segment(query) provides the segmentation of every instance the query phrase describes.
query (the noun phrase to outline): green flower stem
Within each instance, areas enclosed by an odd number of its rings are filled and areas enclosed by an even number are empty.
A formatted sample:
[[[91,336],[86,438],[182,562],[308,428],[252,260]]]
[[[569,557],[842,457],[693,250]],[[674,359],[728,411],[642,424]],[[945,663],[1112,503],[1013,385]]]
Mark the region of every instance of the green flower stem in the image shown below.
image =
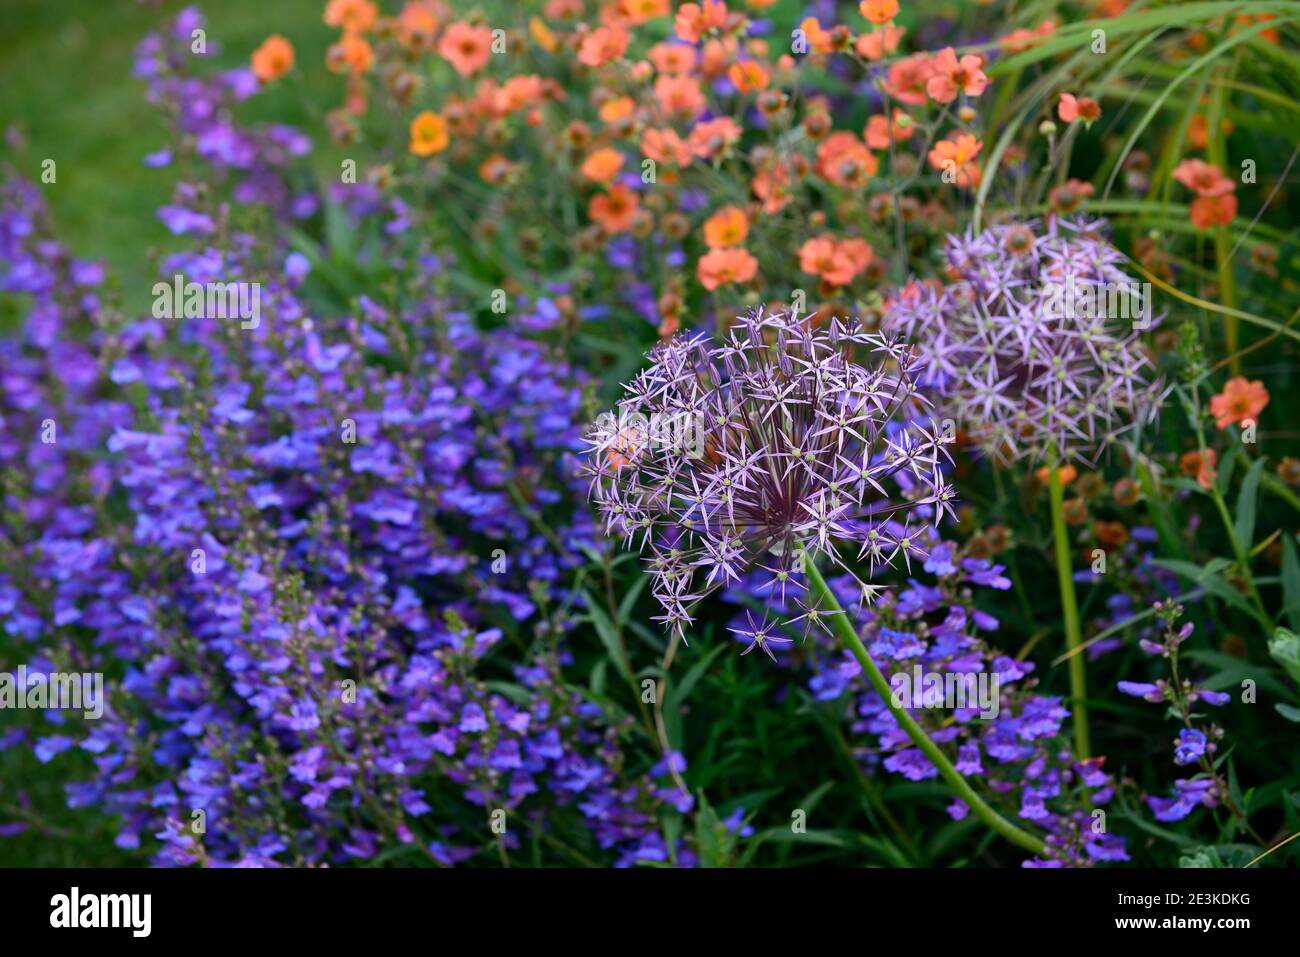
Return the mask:
[[[976,793],[943,752],[927,735],[906,710],[896,704],[889,683],[871,658],[844,610],[835,597],[813,561],[809,559],[805,566],[810,590],[819,608],[824,610],[837,637],[859,662],[870,683],[908,736],[933,764],[942,778],[979,819],[993,831],[1021,847],[1045,857],[1048,849],[1042,840],[1016,826],[1001,816]]]
[[[1090,758],[1090,739],[1086,703],[1086,678],[1084,657],[1076,651],[1081,642],[1081,633],[1068,536],[1064,515],[1064,491],[1058,466],[1053,461],[1048,468],[1050,479],[1050,501],[1057,572],[1064,624],[1067,652],[1074,652],[1068,662],[1076,756],[1080,759]]]

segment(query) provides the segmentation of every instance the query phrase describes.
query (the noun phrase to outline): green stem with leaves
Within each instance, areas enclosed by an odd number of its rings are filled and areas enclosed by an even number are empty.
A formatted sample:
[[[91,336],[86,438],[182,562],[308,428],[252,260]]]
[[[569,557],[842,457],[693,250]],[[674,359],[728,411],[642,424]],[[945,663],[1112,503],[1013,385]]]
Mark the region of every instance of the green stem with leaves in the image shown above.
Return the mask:
[[[892,688],[868,653],[849,618],[823,578],[811,557],[805,565],[810,591],[819,608],[825,613],[836,636],[858,661],[870,683],[906,734],[934,765],[940,776],[980,821],[1002,837],[1040,856],[1045,856],[1048,851],[1043,840],[1018,827],[1000,815],[978,795],[941,750],[904,708],[895,703]]]
[[[1050,505],[1057,572],[1064,626],[1067,652],[1075,652],[1082,641],[1077,600],[1073,578],[1069,541],[1064,514],[1064,491],[1058,465],[1054,462],[1049,465]],[[1086,702],[1086,682],[1085,663],[1082,654],[1073,653],[1068,662],[1076,756],[1080,759],[1090,758],[1090,740]]]

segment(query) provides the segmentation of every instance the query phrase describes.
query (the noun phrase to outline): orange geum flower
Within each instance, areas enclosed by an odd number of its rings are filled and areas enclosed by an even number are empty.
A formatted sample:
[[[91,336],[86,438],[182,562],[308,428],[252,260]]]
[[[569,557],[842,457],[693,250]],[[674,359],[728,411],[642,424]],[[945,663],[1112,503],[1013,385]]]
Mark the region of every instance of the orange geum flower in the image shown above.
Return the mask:
[[[369,70],[373,62],[373,51],[369,42],[353,34],[345,34],[338,43],[334,44],[328,49],[326,59],[327,68],[336,73],[348,72],[354,74],[361,74]]]
[[[1050,20],[1045,20],[1033,31],[1023,28],[1015,30],[1003,37],[998,41],[1003,50],[1009,53],[1022,52],[1031,48],[1055,31],[1055,23]]]
[[[834,47],[834,37],[831,31],[824,30],[816,18],[810,17],[802,21],[799,28],[802,30],[810,50],[815,53],[821,54],[833,52]]]
[[[623,184],[616,184],[606,193],[593,197],[588,206],[588,212],[591,219],[607,234],[616,234],[630,229],[639,210],[639,199],[635,193]]]
[[[928,161],[933,168],[950,175],[948,180],[963,188],[969,188],[978,184],[980,179],[980,169],[972,162],[982,149],[982,143],[970,134],[959,134],[954,141],[946,140],[939,140],[928,154]]]
[[[738,44],[734,37],[726,37],[721,39],[712,39],[705,42],[700,56],[699,71],[703,79],[714,79],[723,75],[726,71],[729,65],[737,59]]]
[[[1049,192],[1048,199],[1049,208],[1053,211],[1060,214],[1069,214],[1077,211],[1083,206],[1087,199],[1094,195],[1095,189],[1091,183],[1073,178],[1055,187]]]
[[[495,94],[493,101],[494,111],[500,115],[507,115],[518,111],[540,100],[542,95],[542,78],[534,73],[510,77]]]
[[[438,114],[426,110],[417,115],[410,123],[410,152],[418,156],[430,156],[445,150],[449,143],[449,135],[445,119]]]
[[[1238,209],[1238,202],[1235,194],[1229,193],[1217,196],[1201,196],[1194,200],[1189,211],[1189,219],[1196,228],[1205,229],[1218,225],[1228,225],[1235,219]]]
[[[589,67],[597,67],[621,58],[627,50],[630,37],[627,30],[618,26],[601,26],[587,33],[580,44],[578,56],[579,62]]]
[[[727,20],[727,6],[720,0],[702,0],[701,3],[684,3],[678,10],[674,24],[676,35],[681,39],[690,43],[698,43],[704,35],[712,30],[724,28]]]
[[[535,42],[544,50],[551,53],[555,52],[560,47],[560,41],[541,18],[534,16],[529,20],[529,32]]]
[[[1190,159],[1180,162],[1173,172],[1174,179],[1197,193],[1197,199],[1193,201],[1189,213],[1189,217],[1193,225],[1200,229],[1229,224],[1236,217],[1238,206],[1234,193],[1236,184],[1216,166],[1197,159]]]
[[[863,271],[870,265],[874,258],[874,251],[870,244],[861,238],[851,237],[840,241],[838,245],[838,251],[849,258],[854,270],[854,275]]]
[[[899,3],[895,0],[862,0],[859,6],[862,16],[870,22],[879,26],[886,24],[893,20],[899,12]]]
[[[901,143],[917,133],[919,128],[903,110],[895,108],[892,125],[882,113],[871,116],[864,131],[863,137],[868,147],[875,150],[886,150],[890,147],[891,135],[895,144]]]
[[[610,99],[601,105],[598,112],[599,118],[605,123],[610,124],[615,123],[632,115],[636,106],[636,102],[631,96],[620,96]]]
[[[876,174],[879,164],[876,158],[854,133],[847,131],[838,131],[831,134],[817,147],[815,170],[820,176],[837,186],[855,188],[865,185],[866,181]]]
[[[643,134],[640,145],[643,155],[657,163],[661,163],[683,167],[689,165],[693,158],[689,148],[676,131],[669,127],[662,128],[647,128]]]
[[[790,188],[790,170],[783,164],[762,166],[755,174],[751,182],[751,191],[762,203],[764,213],[770,216],[778,213],[791,201]]]
[[[704,110],[706,103],[698,82],[691,76],[661,76],[655,81],[654,94],[664,112],[671,114],[679,113],[694,117]]]
[[[688,135],[687,144],[693,155],[703,159],[712,159],[723,154],[730,146],[739,141],[743,130],[729,117],[724,116],[696,124]]]
[[[732,247],[743,243],[748,234],[749,228],[748,218],[743,210],[735,206],[728,206],[718,211],[705,222],[704,227],[705,242],[712,249]]]
[[[1235,191],[1235,182],[1224,174],[1218,166],[1196,159],[1188,159],[1179,163],[1172,174],[1174,179],[1203,197],[1219,196]]]
[[[706,290],[712,291],[722,285],[747,282],[757,274],[757,260],[747,251],[741,248],[728,248],[726,249],[712,249],[699,260],[697,267],[697,277]]]
[[[636,25],[666,15],[670,12],[670,5],[668,0],[621,0],[620,7],[622,13],[629,23]]]
[[[437,31],[437,20],[431,8],[425,3],[418,0],[411,0],[403,8],[398,17],[398,35],[403,46],[413,50],[425,50],[431,48]]]
[[[1219,429],[1224,429],[1233,424],[1239,424],[1246,420],[1258,421],[1259,415],[1269,402],[1270,397],[1267,389],[1260,380],[1249,381],[1245,378],[1239,376],[1231,379],[1227,382],[1222,392],[1212,397],[1210,401],[1210,410]]]
[[[285,75],[294,65],[294,49],[291,43],[280,34],[272,34],[253,53],[251,59],[251,68],[256,77],[263,83],[269,83]]]
[[[1078,119],[1082,120],[1086,126],[1090,126],[1101,114],[1100,106],[1094,99],[1087,97],[1076,98],[1072,93],[1061,93],[1058,108],[1058,116],[1063,122],[1071,123]]]
[[[885,83],[885,90],[892,97],[902,103],[915,106],[924,106],[927,102],[927,86],[935,70],[927,54],[918,54],[895,62],[890,66]]]
[[[1180,468],[1184,475],[1194,476],[1201,487],[1207,490],[1213,487],[1214,481],[1217,475],[1216,468],[1217,456],[1213,449],[1206,449],[1203,454],[1195,450],[1184,453],[1180,458]]]
[[[856,273],[854,261],[848,250],[842,248],[833,235],[825,234],[805,241],[799,251],[800,269],[805,272],[820,277],[830,284],[838,286],[850,283]]]
[[[650,49],[648,55],[657,70],[662,74],[677,75],[690,73],[696,67],[697,55],[694,47],[680,44],[659,43]]]
[[[741,62],[733,63],[728,70],[728,77],[737,90],[743,94],[758,91],[766,88],[769,82],[769,75],[762,65],[755,61],[750,60]]]
[[[882,59],[896,50],[906,32],[906,28],[889,25],[870,33],[860,34],[855,43],[856,50],[863,58],[874,61]]]
[[[1207,117],[1201,113],[1195,113],[1191,118],[1187,131],[1187,141],[1191,148],[1197,150],[1204,150],[1208,143],[1209,134]],[[1221,118],[1220,131],[1226,137],[1235,129],[1235,123],[1227,116]]]
[[[611,148],[602,148],[590,154],[581,167],[582,174],[589,179],[602,183],[611,181],[620,170],[624,162],[624,156],[616,150]]]
[[[439,43],[438,52],[462,76],[469,77],[483,69],[489,61],[491,54],[492,32],[486,26],[475,26],[463,21],[458,21],[448,26]]]
[[[486,182],[492,185],[499,185],[503,183],[509,178],[515,167],[506,157],[498,153],[494,153],[487,157],[479,166],[479,175]]]
[[[983,59],[975,54],[965,54],[959,60],[952,46],[937,53],[932,65],[933,72],[927,81],[926,93],[938,103],[950,103],[961,93],[976,97],[982,94],[989,81],[982,70]]]
[[[367,31],[373,27],[378,17],[378,9],[374,3],[369,0],[330,0],[326,7],[323,18],[326,25],[343,30],[348,33],[359,33]]]

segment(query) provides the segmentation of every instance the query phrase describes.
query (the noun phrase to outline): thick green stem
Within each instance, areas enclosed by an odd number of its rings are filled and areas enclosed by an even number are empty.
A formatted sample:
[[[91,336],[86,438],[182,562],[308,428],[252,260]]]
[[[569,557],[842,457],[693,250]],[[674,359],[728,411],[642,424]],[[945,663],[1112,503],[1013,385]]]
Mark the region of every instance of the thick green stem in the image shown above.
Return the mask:
[[[805,566],[812,595],[820,609],[824,611],[836,635],[860,663],[870,683],[908,736],[933,764],[941,777],[981,821],[999,835],[1040,856],[1046,856],[1047,848],[1041,839],[1016,826],[1001,816],[976,793],[943,752],[928,736],[905,709],[895,703],[891,686],[871,658],[844,610],[833,594],[813,561],[809,560]]]
[[[1068,662],[1076,756],[1080,759],[1090,758],[1090,740],[1086,704],[1086,679],[1084,657],[1075,651],[1081,643],[1081,633],[1068,536],[1064,515],[1064,491],[1058,466],[1054,463],[1049,466],[1050,480],[1050,500],[1057,572],[1065,632],[1067,651],[1076,653],[1071,656]]]

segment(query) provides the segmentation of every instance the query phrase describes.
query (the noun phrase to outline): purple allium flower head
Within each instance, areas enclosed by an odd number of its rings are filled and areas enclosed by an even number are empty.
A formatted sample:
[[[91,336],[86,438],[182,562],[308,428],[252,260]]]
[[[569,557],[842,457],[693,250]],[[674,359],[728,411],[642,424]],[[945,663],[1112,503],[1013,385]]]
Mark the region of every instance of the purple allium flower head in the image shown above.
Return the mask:
[[[822,554],[844,566],[836,544],[851,543],[871,570],[924,555],[924,530],[952,511],[954,492],[941,473],[941,438],[914,421],[925,400],[914,391],[918,358],[898,341],[867,333],[856,319],[835,319],[819,329],[792,315],[758,313],[739,319],[722,345],[712,345],[703,337],[679,337],[652,352],[651,365],[630,384],[617,412],[603,415],[589,435],[592,491],[609,533],[620,535],[646,553],[664,626],[681,637],[692,621],[690,606],[709,592],[737,580],[755,562],[769,561],[773,578],[767,601],[802,598],[801,563]]]
[[[1152,420],[1162,392],[1140,340],[1140,330],[1151,326],[1149,286],[1140,304],[1132,297],[1139,288],[1121,268],[1124,256],[1102,236],[1106,223],[1052,219],[1043,227],[1034,222],[991,227],[978,234],[948,237],[947,257],[959,280],[941,290],[912,284],[890,302],[885,321],[885,331],[902,333],[924,350],[928,361],[921,385],[937,386],[939,412],[963,429],[983,451],[1001,461],[1058,459],[1089,462],[1125,432]]]

